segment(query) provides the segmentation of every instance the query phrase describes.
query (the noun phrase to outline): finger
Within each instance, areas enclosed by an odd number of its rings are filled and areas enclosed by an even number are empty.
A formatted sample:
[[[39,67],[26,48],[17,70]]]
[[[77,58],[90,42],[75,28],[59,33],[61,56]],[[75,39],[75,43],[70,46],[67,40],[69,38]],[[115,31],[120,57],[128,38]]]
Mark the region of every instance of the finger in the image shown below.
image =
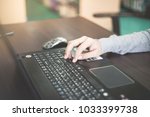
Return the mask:
[[[86,48],[91,46],[91,44],[88,40],[86,41],[80,45],[77,49],[75,56],[73,60],[73,62],[76,62],[77,61],[79,56],[83,53],[84,50],[86,50]]]
[[[98,51],[96,50],[95,50],[88,52],[84,53],[81,55],[80,55],[78,59],[80,60],[87,59],[93,57],[98,57],[99,55]]]
[[[67,59],[70,55],[71,57],[71,52],[73,48],[79,45],[84,42],[86,38],[85,37],[84,35],[83,37],[76,39],[72,41],[68,42],[68,44],[65,51],[65,55],[64,58]]]

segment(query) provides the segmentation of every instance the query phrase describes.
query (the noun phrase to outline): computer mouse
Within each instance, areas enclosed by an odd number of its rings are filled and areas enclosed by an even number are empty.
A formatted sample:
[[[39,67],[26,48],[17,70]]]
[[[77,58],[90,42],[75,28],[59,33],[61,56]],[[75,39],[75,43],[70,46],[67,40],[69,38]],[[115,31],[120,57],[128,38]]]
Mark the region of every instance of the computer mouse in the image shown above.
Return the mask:
[[[66,47],[67,45],[67,39],[66,39],[62,37],[57,37],[53,39],[44,43],[43,45],[43,49],[47,49],[56,48]]]

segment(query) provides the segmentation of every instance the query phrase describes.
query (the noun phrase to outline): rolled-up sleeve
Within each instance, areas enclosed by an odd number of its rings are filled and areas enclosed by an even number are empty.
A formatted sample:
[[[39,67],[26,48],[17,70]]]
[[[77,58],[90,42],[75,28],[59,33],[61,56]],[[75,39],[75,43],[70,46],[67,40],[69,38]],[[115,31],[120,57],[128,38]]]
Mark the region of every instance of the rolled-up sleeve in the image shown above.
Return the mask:
[[[138,32],[137,32],[130,34],[119,36],[113,35],[108,38],[105,38],[99,39],[99,41],[101,45],[100,45],[102,49],[103,54],[104,53],[111,52],[120,54],[133,53],[142,52],[146,52],[150,51],[150,29],[147,29],[149,30]]]

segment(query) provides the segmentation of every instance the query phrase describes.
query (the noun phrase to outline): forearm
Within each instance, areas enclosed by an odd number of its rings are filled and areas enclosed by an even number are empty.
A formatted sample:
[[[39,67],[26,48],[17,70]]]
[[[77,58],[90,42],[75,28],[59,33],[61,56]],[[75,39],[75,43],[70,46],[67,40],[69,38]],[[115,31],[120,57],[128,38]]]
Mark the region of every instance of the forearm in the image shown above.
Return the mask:
[[[114,36],[116,35],[111,36],[108,38],[103,38],[99,40],[102,51],[102,53],[111,52],[121,54],[131,53],[144,52],[150,51],[150,29],[147,31],[138,32],[126,35],[120,36]]]

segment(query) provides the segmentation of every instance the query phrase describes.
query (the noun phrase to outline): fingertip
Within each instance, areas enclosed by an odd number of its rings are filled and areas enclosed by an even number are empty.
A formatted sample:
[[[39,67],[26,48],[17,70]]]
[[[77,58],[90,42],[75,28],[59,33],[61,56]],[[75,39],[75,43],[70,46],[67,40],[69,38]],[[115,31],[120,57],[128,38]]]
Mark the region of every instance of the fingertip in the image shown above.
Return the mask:
[[[67,59],[68,58],[66,54],[64,55],[64,59]]]
[[[73,59],[72,62],[74,63],[78,60],[75,59]]]

